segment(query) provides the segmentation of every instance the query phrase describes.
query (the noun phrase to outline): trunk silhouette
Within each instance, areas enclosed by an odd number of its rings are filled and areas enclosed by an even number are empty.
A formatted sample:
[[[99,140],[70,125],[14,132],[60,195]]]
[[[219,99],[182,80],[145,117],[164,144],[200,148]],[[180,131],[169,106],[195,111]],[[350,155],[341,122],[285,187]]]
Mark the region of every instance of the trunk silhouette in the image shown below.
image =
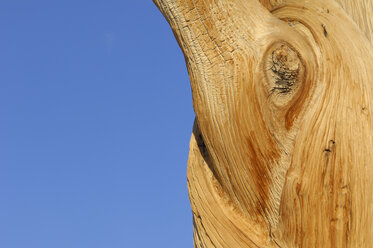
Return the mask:
[[[188,164],[188,186],[194,221],[194,242],[196,248],[227,247],[295,247],[373,247],[373,42],[373,1],[366,0],[153,0],[168,21],[183,52],[190,77],[196,119],[191,140]]]

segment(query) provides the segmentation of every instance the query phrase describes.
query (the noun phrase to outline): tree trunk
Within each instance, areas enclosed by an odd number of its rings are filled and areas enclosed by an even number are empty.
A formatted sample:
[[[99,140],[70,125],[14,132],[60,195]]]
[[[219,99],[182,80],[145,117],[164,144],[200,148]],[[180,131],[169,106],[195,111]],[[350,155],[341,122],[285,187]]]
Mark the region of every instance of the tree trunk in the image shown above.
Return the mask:
[[[227,247],[295,247],[339,247],[373,247],[373,31],[373,1],[368,0],[153,0],[169,23],[184,54],[191,82],[196,120],[190,144],[190,152],[188,164],[188,185],[194,220],[194,242],[196,248]]]

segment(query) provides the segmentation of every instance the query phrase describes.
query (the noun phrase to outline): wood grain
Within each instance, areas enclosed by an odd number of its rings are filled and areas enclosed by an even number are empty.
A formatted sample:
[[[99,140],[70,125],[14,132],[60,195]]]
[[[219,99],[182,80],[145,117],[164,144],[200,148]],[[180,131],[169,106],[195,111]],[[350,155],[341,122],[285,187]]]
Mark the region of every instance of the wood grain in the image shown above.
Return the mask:
[[[373,247],[373,122],[372,118],[373,96],[373,48],[372,44],[373,4],[368,1],[331,0],[327,1],[315,0],[153,0],[169,23],[184,54],[191,82],[196,121],[191,141],[188,165],[188,185],[194,220],[194,247]]]

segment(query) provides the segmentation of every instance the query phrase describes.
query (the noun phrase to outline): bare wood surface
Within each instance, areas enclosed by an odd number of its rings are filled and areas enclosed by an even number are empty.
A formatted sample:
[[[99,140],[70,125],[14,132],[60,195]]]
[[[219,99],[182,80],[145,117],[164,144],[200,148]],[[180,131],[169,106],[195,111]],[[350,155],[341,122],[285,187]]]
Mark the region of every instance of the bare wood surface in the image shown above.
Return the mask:
[[[194,247],[373,247],[373,121],[372,117],[373,99],[373,1],[327,0],[153,0],[169,23],[184,53],[191,82],[196,121],[191,141],[188,165],[188,185],[194,220]]]

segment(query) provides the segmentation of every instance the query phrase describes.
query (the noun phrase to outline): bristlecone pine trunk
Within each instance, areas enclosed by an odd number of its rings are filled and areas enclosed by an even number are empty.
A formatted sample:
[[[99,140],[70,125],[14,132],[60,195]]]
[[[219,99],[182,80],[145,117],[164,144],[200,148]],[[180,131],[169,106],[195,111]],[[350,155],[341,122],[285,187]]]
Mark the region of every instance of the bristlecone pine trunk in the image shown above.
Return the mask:
[[[190,144],[190,152],[188,164],[188,185],[194,220],[194,243],[197,248],[223,247],[228,248],[264,247],[373,248],[373,0],[153,0],[169,23],[184,54],[190,77],[196,120]]]

